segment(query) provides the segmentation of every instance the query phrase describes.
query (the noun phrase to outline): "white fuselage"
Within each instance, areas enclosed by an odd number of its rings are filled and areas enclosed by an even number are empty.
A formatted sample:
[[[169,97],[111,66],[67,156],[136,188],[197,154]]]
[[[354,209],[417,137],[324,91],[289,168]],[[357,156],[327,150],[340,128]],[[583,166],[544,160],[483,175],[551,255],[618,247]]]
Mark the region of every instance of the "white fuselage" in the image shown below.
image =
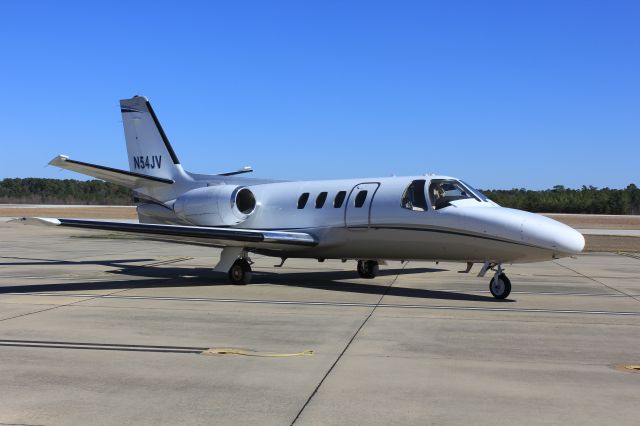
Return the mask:
[[[539,261],[572,255],[581,252],[584,246],[584,237],[572,228],[544,216],[498,206],[468,186],[471,196],[453,201],[436,209],[427,193],[424,208],[407,208],[402,202],[408,186],[417,181],[425,182],[426,189],[431,181],[444,180],[459,181],[447,176],[422,176],[339,180],[254,183],[249,179],[235,178],[208,184],[213,185],[240,185],[250,189],[256,200],[255,209],[241,222],[230,227],[248,229],[301,231],[314,235],[320,243],[315,247],[299,247],[288,249],[262,249],[255,252],[284,257],[339,258],[346,259],[439,260],[506,263]],[[215,226],[204,214],[189,217],[186,223],[199,226]],[[336,196],[344,190],[344,201],[335,207]],[[145,217],[146,222],[168,223],[160,218]],[[304,194],[309,194],[305,205],[299,208],[299,199]],[[364,191],[366,195],[359,200],[357,195]]]

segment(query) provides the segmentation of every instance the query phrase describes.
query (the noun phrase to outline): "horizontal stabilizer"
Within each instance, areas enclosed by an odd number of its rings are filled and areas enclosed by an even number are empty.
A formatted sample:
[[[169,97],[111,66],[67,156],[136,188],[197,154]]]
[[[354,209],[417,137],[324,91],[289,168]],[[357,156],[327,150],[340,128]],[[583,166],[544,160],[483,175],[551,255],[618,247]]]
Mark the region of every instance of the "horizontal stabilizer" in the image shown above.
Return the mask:
[[[223,176],[230,176],[253,172],[253,171],[252,167],[248,166],[246,166],[236,171],[231,172],[227,172],[218,174],[218,175]]]
[[[133,189],[137,189],[151,184],[162,185],[170,185],[175,182],[170,179],[161,178],[142,174],[113,168],[69,159],[67,156],[59,155],[50,161],[49,164],[54,166],[73,171]]]
[[[228,246],[239,246],[251,248],[266,248],[277,249],[281,246],[316,246],[318,243],[315,237],[306,233],[282,231],[270,231],[247,229],[208,227],[132,223],[71,219],[40,218],[25,218],[21,220],[26,224],[33,224],[92,229],[148,235],[178,242],[191,243],[197,243],[223,247]]]

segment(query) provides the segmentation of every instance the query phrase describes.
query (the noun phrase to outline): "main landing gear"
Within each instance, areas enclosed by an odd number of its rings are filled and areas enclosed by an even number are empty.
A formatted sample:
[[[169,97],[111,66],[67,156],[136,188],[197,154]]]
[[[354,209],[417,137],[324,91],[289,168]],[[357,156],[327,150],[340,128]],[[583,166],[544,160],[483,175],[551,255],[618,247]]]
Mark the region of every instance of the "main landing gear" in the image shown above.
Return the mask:
[[[241,247],[225,247],[222,251],[218,262],[214,268],[214,271],[221,272],[227,272],[229,279],[232,284],[241,285],[249,284],[252,276],[251,264],[253,263],[250,259],[246,250]]]
[[[366,260],[358,260],[357,266],[357,270],[360,277],[370,279],[375,278],[379,271],[379,262],[371,260],[364,261]]]
[[[233,263],[228,272],[229,279],[233,284],[240,285],[245,285],[250,283],[252,275],[252,270],[249,261],[245,258],[239,258]]]

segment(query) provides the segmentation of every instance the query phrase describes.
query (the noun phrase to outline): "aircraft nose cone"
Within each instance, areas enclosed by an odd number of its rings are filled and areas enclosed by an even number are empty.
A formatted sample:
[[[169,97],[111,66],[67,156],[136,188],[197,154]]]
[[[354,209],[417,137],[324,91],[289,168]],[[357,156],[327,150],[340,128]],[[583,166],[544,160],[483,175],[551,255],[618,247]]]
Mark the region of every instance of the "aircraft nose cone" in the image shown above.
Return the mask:
[[[538,245],[545,246],[559,254],[571,255],[581,253],[585,245],[585,240],[582,234],[574,229],[564,224],[544,216],[531,214],[523,223],[523,237],[530,242]]]
[[[582,252],[584,248],[585,244],[585,240],[583,235],[579,232],[572,228],[565,226],[569,229],[564,229],[561,233],[560,231],[556,239],[556,243],[559,251],[570,254],[578,254]]]

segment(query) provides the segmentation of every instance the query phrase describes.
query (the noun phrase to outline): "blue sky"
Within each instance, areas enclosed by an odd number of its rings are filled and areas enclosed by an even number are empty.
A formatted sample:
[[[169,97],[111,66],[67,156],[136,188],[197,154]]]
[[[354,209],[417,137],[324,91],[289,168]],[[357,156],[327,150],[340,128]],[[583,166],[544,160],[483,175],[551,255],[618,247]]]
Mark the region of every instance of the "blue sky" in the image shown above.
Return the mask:
[[[252,165],[256,176],[289,179],[343,178],[436,173],[458,176],[480,188],[547,188],[557,184],[573,187],[584,185],[621,188],[640,179],[640,2],[636,1],[470,1],[158,2],[3,2],[0,8],[0,147],[0,177],[38,177],[83,178],[79,175],[44,165],[60,152],[80,160],[126,169],[127,161],[118,100],[137,94],[149,97],[184,167],[193,172],[216,173]]]

